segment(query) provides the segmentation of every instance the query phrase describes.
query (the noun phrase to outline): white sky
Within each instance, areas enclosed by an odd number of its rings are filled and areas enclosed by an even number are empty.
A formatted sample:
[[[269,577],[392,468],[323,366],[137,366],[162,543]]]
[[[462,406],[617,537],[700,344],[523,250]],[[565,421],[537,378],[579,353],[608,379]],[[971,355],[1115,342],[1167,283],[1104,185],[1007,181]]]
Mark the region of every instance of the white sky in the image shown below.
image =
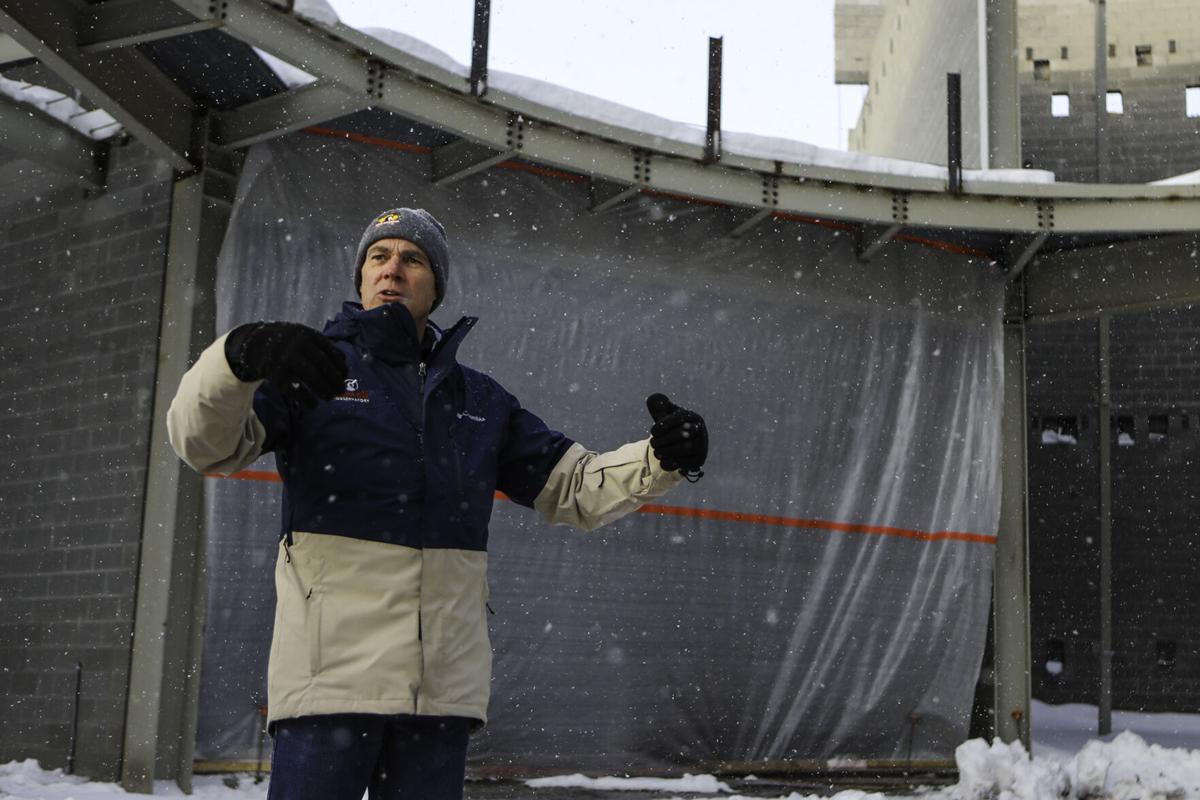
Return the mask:
[[[857,87],[837,87],[833,82],[833,0],[492,0],[489,68],[541,79],[678,121],[704,126],[706,117],[708,36],[724,36],[722,129],[798,140],[845,150],[846,132],[856,121],[862,93]],[[328,0],[343,22],[354,27],[386,27],[418,38],[442,50],[461,64],[469,65],[474,1],[466,0]]]

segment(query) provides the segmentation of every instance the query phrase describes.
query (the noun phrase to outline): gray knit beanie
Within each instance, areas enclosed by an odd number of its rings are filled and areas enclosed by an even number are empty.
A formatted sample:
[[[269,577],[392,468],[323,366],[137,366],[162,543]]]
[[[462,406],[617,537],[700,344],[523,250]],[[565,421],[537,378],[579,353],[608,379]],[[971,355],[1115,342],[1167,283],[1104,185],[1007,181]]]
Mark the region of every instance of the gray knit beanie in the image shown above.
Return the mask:
[[[444,295],[448,276],[449,258],[444,227],[425,209],[397,208],[382,213],[373,219],[364,232],[358,247],[355,269],[355,287],[360,296],[363,263],[367,249],[376,241],[389,238],[405,239],[419,246],[428,257],[435,277],[435,298],[432,308],[436,309]]]

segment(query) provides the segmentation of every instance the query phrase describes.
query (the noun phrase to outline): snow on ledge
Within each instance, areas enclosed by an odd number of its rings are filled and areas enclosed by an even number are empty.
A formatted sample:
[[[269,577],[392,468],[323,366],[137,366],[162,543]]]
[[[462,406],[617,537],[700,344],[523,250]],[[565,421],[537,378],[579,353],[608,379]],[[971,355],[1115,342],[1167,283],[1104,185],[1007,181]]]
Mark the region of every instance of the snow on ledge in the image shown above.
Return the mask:
[[[72,98],[54,90],[33,84],[0,77],[0,93],[20,103],[33,106],[67,125],[92,140],[104,140],[112,137],[124,129],[111,115],[101,109],[87,111]]]
[[[488,83],[491,92],[509,95],[534,105],[608,126],[668,142],[704,147],[705,129],[700,126],[673,120],[531,77],[490,69]],[[947,168],[939,165],[827,148],[793,140],[735,131],[723,131],[723,154],[817,167],[899,176],[947,180]],[[443,51],[413,36],[389,29],[370,27],[356,30],[441,72],[466,80],[469,76],[469,67],[460,63]],[[964,185],[980,182],[1015,184],[1046,184],[1055,182],[1054,173],[1044,170],[999,169],[995,170],[963,170]],[[342,26],[335,12],[325,0],[296,0],[295,13],[335,29]]]

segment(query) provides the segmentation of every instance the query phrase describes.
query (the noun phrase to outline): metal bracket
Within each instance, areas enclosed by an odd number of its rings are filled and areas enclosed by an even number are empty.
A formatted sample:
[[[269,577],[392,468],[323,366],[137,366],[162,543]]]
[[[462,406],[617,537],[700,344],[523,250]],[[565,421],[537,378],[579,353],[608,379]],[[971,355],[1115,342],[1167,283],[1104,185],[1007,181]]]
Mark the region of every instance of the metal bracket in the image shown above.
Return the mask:
[[[596,178],[589,179],[589,209],[594,213],[603,212],[624,203],[640,194],[644,188],[650,184],[651,176],[651,156],[649,152],[634,148],[632,152],[633,158],[633,184],[628,184]]]
[[[1009,282],[1019,277],[1041,248],[1054,230],[1055,207],[1053,200],[1039,199],[1037,205],[1038,232],[1032,235],[1012,237],[1010,245],[1002,260]]]
[[[446,145],[435,148],[432,153],[432,175],[431,180],[435,185],[444,186],[486,169],[510,158],[515,152],[511,150],[499,151],[464,139],[460,139]]]
[[[382,101],[384,96],[385,78],[387,70],[384,63],[375,59],[368,59],[366,65],[366,94],[374,101]]]
[[[892,192],[892,222],[887,225],[862,224],[856,232],[856,253],[859,259],[865,262],[871,260],[885,245],[896,237],[908,222],[908,212],[909,195],[905,192]]]
[[[782,162],[776,161],[775,166],[775,174],[762,176],[762,207],[731,230],[728,235],[731,238],[740,238],[766,220],[774,214],[779,204],[779,180],[782,170]]]
[[[227,14],[227,0],[213,4],[214,17],[209,19],[197,19],[181,8],[164,0],[109,0],[105,3],[85,7],[80,14],[78,25],[78,43],[80,51],[90,53],[105,51],[187,34],[218,27]]]
[[[228,19],[228,12],[229,0],[210,0],[209,7],[209,18],[223,22]]]

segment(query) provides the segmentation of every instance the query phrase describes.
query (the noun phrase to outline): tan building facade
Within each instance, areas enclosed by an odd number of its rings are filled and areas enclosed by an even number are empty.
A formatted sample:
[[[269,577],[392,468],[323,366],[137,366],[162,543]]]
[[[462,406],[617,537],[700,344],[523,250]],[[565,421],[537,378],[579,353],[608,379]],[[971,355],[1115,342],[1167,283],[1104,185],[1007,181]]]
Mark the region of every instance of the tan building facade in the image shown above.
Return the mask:
[[[1054,171],[1060,180],[1149,181],[1200,167],[1195,137],[1199,132],[1200,98],[1200,4],[1190,0],[1109,0],[1106,4],[1106,134],[1103,154],[1096,151],[1095,0],[1018,0],[1018,69],[1020,74],[1023,165]],[[979,104],[986,91],[986,75],[980,74],[987,46],[981,27],[987,0],[838,0],[835,10],[836,80],[869,86],[858,123],[848,136],[851,150],[945,164],[945,73],[955,71],[963,75],[964,166],[981,166],[979,132],[986,129],[986,116]]]

